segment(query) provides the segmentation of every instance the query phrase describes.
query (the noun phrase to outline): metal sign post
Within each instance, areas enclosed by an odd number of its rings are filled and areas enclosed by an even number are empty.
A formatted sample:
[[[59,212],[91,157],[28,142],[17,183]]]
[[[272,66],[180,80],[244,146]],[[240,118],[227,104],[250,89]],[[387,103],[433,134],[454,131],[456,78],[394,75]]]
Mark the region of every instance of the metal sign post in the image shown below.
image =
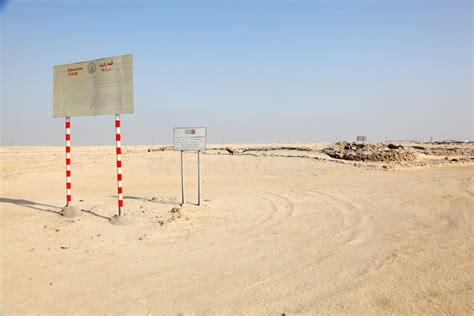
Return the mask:
[[[182,199],[182,203],[180,204],[184,205],[185,201],[185,196],[184,179],[184,173],[183,156],[183,150],[180,151],[181,159],[181,183]]]
[[[66,134],[65,139],[66,164],[66,205],[67,207],[72,200],[71,195],[71,146],[70,140],[71,142],[70,127],[70,117],[66,115],[65,120],[65,130]]]
[[[121,157],[122,153],[121,147],[120,114],[134,113],[133,94],[133,54],[79,62],[70,64],[57,65],[53,67],[53,117],[65,117],[66,133],[66,207],[62,209],[63,215],[67,214],[73,216],[79,215],[81,211],[75,212],[71,203],[71,154],[70,117],[77,116],[115,115],[115,127],[118,205],[118,220],[123,214],[122,163]]]
[[[197,189],[198,190],[197,205],[201,205],[201,182],[200,159],[200,155],[201,151],[206,149],[206,144],[207,132],[206,128],[200,127],[193,128],[192,126],[188,128],[174,128],[174,150],[180,151],[181,159],[181,180],[182,202],[183,206],[185,202],[184,175],[184,170],[183,157],[184,151],[192,151],[197,152],[197,176],[198,180]]]
[[[201,203],[201,181],[200,164],[200,150],[198,150],[197,153],[197,163],[198,167],[197,171],[198,179],[198,200],[197,205],[199,206]]]
[[[121,147],[121,140],[120,119],[120,115],[116,113],[115,118],[116,141],[116,155],[117,177],[118,199],[118,216],[122,216],[123,199],[122,176],[122,165],[121,154],[122,156]]]

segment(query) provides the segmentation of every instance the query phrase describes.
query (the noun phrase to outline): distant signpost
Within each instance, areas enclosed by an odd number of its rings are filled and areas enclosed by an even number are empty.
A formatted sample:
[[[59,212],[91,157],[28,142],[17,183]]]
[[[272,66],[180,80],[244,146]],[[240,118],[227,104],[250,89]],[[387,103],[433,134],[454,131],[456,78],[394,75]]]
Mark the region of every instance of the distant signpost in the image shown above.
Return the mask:
[[[122,181],[120,114],[134,113],[133,96],[133,55],[125,55],[121,56],[111,57],[81,62],[70,64],[53,66],[54,83],[53,102],[53,117],[65,117],[66,125],[66,208],[71,201],[71,136],[70,132],[71,124],[70,117],[77,116],[115,115],[116,164],[117,168],[118,203],[118,216],[122,215],[123,200]]]
[[[200,161],[200,152],[206,150],[207,134],[207,129],[204,127],[176,127],[173,132],[174,140],[173,142],[174,146],[174,150],[180,151],[181,157],[181,178],[182,200],[183,206],[185,202],[184,177],[183,152],[186,151],[197,151],[198,158],[197,162],[198,178],[198,200],[197,205],[201,205],[201,184]]]

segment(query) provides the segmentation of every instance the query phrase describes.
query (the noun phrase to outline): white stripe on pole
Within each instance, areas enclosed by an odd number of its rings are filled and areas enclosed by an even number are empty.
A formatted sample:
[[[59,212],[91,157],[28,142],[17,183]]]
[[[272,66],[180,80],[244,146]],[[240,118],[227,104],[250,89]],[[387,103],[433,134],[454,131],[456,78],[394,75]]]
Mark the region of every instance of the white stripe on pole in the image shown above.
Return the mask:
[[[120,119],[120,115],[116,113],[115,117],[116,141],[116,156],[117,178],[117,182],[118,204],[118,216],[122,216],[123,199],[122,176],[122,168],[121,153],[122,155],[121,148],[121,142]]]
[[[70,156],[71,147],[70,138],[71,140],[70,131],[70,117],[66,116],[65,119],[65,126],[66,134],[65,138],[66,166],[66,205],[70,205],[68,204],[72,201],[71,194],[71,154]]]

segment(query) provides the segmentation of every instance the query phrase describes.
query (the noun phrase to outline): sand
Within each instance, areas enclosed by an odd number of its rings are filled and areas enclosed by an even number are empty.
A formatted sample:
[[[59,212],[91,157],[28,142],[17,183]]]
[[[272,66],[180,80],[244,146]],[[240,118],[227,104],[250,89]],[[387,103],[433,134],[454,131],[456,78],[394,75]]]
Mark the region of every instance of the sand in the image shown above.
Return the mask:
[[[123,162],[126,223],[115,225],[109,221],[117,213],[114,147],[72,147],[72,194],[74,206],[81,210],[79,217],[58,216],[65,203],[64,149],[51,147],[6,147],[0,149],[1,275],[0,312],[6,314],[115,314],[204,315],[251,315],[378,314],[473,314],[474,245],[473,234],[474,213],[473,162],[385,170],[339,163],[328,159],[266,155],[224,155],[210,152],[202,156],[203,206],[196,206],[196,154],[185,154],[187,204],[180,206],[179,155],[172,151],[147,151],[147,146],[129,146],[124,148]]]

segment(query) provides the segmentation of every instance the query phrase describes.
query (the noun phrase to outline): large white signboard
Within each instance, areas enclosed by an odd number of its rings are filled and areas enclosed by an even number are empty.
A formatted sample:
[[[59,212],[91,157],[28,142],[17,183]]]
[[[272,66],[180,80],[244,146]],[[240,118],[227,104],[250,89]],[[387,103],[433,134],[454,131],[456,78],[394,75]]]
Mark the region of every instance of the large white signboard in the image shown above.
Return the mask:
[[[108,115],[115,114],[133,113],[134,109],[133,102],[133,55],[126,55],[70,64],[54,66],[54,92],[53,117],[78,116]]]
[[[185,151],[201,151],[206,149],[206,139],[207,137],[206,128],[202,127],[178,127],[174,129],[174,150]]]

